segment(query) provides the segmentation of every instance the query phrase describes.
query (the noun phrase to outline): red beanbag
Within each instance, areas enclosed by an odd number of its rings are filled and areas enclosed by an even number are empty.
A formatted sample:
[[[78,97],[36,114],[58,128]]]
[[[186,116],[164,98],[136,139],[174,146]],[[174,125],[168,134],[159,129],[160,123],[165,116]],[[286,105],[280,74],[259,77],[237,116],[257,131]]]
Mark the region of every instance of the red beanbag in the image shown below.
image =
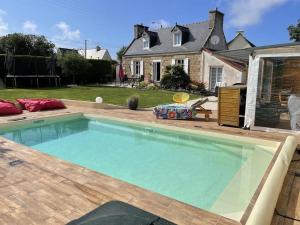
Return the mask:
[[[65,108],[65,106],[60,100],[52,99],[17,99],[17,100],[22,106],[22,107],[31,112],[33,112],[45,110],[57,109],[61,109]]]
[[[22,110],[16,107],[14,103],[8,101],[2,100],[0,100],[0,116],[10,115],[21,114],[22,112]]]
[[[40,103],[43,111],[44,110],[57,109],[61,109],[65,108],[65,106],[62,101],[54,99],[44,99],[40,101]]]

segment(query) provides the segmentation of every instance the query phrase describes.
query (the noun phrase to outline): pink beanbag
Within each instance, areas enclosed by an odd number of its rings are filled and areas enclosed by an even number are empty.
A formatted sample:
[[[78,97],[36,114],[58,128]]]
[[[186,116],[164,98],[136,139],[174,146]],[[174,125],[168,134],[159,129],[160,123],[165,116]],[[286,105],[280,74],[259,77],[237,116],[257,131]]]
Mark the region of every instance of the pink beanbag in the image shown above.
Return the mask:
[[[22,112],[22,110],[16,107],[14,103],[8,101],[2,100],[0,100],[0,116],[12,115],[21,114]]]
[[[22,106],[22,107],[31,112],[33,112],[45,110],[57,109],[61,109],[65,108],[65,106],[60,100],[52,99],[17,99],[17,100]]]

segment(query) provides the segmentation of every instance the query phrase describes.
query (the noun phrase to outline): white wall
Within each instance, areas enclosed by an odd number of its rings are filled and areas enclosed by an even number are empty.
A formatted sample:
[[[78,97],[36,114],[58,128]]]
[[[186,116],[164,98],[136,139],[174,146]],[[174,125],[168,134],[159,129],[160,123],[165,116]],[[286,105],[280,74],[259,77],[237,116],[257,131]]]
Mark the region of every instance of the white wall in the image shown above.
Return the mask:
[[[239,70],[214,56],[210,53],[206,51],[203,51],[202,56],[202,66],[203,64],[202,71],[202,80],[207,84],[207,88],[209,88],[209,83],[210,79],[209,74],[210,76],[210,67],[215,66],[219,66],[223,68],[223,85],[221,86],[230,86],[236,83],[245,83],[246,81],[246,73]]]

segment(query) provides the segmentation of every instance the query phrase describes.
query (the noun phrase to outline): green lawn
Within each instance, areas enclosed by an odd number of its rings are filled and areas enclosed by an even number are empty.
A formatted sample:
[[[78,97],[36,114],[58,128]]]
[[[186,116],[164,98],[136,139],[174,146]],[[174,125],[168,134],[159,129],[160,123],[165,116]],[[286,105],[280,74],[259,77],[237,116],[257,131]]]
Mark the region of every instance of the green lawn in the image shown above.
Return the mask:
[[[80,87],[64,88],[38,89],[0,89],[0,99],[13,100],[20,98],[56,98],[78,100],[91,101],[95,101],[96,96],[100,96],[105,100],[103,102],[118,105],[126,105],[126,100],[129,96],[134,95],[140,96],[140,100],[139,107],[143,108],[145,107],[149,107],[164,103],[172,103],[172,96],[176,93],[171,91],[157,90],[144,90],[124,88],[114,87],[90,87],[78,86]],[[200,96],[195,95],[191,95],[192,99]]]

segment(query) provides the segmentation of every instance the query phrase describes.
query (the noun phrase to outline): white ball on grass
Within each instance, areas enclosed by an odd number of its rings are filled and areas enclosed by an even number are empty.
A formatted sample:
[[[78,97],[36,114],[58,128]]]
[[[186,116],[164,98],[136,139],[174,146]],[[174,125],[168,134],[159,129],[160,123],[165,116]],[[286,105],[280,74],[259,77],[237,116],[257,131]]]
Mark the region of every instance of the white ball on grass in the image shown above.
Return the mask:
[[[101,97],[96,97],[95,102],[98,103],[103,103],[103,98]]]

